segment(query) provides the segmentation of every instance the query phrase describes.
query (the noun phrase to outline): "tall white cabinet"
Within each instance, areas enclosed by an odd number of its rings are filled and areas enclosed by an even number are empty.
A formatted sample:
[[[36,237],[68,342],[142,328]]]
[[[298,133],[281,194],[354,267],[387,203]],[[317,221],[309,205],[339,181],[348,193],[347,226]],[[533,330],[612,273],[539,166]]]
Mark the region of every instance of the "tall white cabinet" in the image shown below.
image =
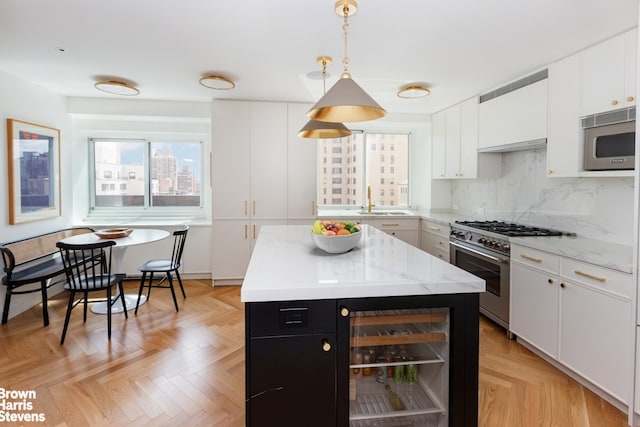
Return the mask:
[[[296,133],[305,120],[306,105],[271,102],[225,101],[216,100],[213,104],[212,154],[213,206],[212,276],[215,284],[239,284],[244,277],[260,227],[267,224],[287,224],[289,217],[308,222],[314,218],[315,200],[315,140],[298,140]]]

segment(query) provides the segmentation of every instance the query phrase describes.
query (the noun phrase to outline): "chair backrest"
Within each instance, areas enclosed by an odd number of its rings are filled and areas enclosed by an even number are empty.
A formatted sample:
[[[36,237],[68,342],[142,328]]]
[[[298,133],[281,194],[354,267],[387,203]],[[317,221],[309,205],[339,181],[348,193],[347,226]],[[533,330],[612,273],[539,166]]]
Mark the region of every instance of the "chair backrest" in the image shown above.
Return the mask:
[[[181,266],[181,261],[185,243],[189,227],[188,225],[184,225],[182,230],[173,231],[174,241],[171,260],[173,268],[177,268]]]
[[[84,289],[88,287],[98,289],[108,287],[112,283],[111,270],[111,256],[112,248],[116,243],[111,240],[103,240],[95,243],[87,244],[68,244],[57,241],[56,245],[59,249],[67,278],[67,286],[72,289]]]

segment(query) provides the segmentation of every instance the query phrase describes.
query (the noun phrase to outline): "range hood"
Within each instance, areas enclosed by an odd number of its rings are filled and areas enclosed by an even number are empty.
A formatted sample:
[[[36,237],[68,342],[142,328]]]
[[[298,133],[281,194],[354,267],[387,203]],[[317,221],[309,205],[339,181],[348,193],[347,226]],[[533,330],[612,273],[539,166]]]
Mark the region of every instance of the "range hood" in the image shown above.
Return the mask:
[[[497,146],[488,147],[480,148],[476,151],[479,153],[499,153],[519,151],[530,150],[542,149],[546,149],[547,141],[546,137],[545,138],[537,139],[526,141],[510,143]]]

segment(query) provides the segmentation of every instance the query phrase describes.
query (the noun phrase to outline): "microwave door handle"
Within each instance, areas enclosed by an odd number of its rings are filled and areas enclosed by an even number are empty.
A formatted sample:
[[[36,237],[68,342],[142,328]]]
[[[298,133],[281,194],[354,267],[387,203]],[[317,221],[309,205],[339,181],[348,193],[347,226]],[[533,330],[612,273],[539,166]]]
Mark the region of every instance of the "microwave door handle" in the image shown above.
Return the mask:
[[[499,263],[504,263],[505,261],[501,259],[484,253],[473,249],[466,246],[461,245],[457,243],[453,242],[450,241],[450,245],[452,245],[459,248],[473,253],[482,257],[493,261]]]

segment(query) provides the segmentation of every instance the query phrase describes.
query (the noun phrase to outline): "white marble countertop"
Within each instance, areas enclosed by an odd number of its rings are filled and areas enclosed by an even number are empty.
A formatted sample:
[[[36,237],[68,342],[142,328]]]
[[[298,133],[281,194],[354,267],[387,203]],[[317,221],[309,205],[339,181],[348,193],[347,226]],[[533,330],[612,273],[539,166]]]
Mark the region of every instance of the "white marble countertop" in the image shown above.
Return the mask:
[[[633,271],[633,248],[629,246],[580,237],[561,236],[563,237],[533,237],[519,238],[513,237],[509,239],[511,244],[516,244],[553,253],[562,256],[586,262],[596,265],[631,274]]]
[[[261,228],[241,290],[241,301],[247,302],[348,298],[467,293],[477,293],[485,290],[484,280],[424,252],[375,228],[363,225],[363,237],[355,248],[345,254],[328,254],[316,247],[311,238],[310,225],[261,226]]]

